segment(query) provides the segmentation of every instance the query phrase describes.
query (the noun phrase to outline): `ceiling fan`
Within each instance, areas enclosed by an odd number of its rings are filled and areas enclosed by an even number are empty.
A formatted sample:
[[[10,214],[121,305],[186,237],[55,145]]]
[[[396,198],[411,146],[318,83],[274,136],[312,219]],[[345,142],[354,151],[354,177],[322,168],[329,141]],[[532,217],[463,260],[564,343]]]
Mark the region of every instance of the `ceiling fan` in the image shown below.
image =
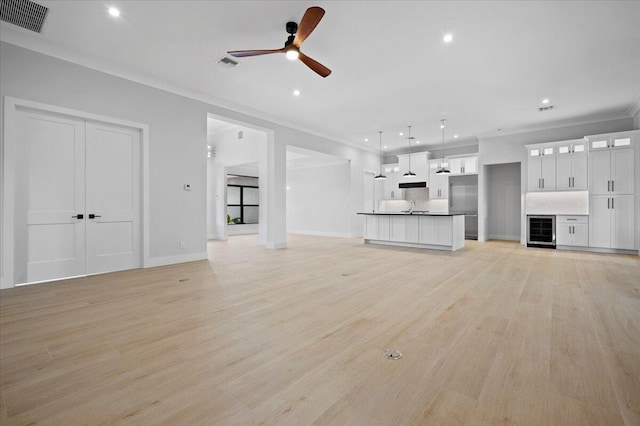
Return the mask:
[[[326,77],[331,74],[331,70],[300,51],[300,47],[304,41],[311,33],[319,23],[325,13],[324,9],[317,7],[309,7],[306,11],[301,20],[299,25],[294,22],[287,22],[286,26],[286,30],[289,36],[283,48],[270,50],[251,50],[229,51],[227,53],[235,57],[246,57],[277,53],[285,53],[287,58],[291,60],[299,59],[301,61],[311,69],[322,77]]]

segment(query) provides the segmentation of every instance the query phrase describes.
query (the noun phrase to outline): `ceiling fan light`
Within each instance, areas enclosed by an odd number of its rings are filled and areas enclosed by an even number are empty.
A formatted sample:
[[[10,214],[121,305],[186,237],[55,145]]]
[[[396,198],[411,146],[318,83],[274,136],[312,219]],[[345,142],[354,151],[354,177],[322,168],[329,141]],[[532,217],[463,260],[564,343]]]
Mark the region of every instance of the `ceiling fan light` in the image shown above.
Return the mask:
[[[295,48],[291,48],[286,51],[286,58],[292,61],[297,60],[299,57],[299,51],[294,47]]]

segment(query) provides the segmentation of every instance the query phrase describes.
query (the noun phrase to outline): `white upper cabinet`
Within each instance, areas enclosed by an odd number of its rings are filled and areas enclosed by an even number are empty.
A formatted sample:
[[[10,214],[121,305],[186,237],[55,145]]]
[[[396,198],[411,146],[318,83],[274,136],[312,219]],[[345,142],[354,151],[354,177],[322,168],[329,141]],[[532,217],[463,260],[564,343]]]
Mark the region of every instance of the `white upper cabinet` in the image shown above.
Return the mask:
[[[633,149],[613,149],[609,150],[596,150],[590,152],[590,181],[589,186],[591,194],[603,194],[607,195],[620,194],[634,194],[634,153]]]
[[[387,200],[391,200],[402,199],[402,195],[401,191],[398,187],[399,179],[400,175],[399,170],[399,164],[386,164],[382,165],[382,174],[387,177],[382,182],[382,194],[381,199]]]
[[[449,194],[449,174],[442,173],[438,174],[437,172],[442,162],[441,158],[440,160],[431,160],[429,164],[429,199],[447,199]],[[450,167],[450,163],[445,159],[444,167]]]
[[[556,186],[557,190],[586,190],[588,187],[588,178],[587,167],[588,163],[587,150],[587,142],[583,139],[578,140],[559,142],[556,147]]]
[[[545,191],[552,191],[556,190],[556,148],[552,145],[540,145],[538,146],[528,146],[528,191],[532,192]]]
[[[600,135],[588,136],[585,138],[588,142],[590,151],[633,148],[637,142],[638,135],[640,132],[636,131],[632,131],[628,132],[624,132]]]
[[[451,173],[451,175],[461,175],[476,174],[478,173],[477,169],[478,157],[476,156],[468,156],[464,157],[459,157],[447,158],[447,159]]]
[[[417,182],[428,181],[428,164],[429,152],[421,152],[418,153],[398,155],[399,163],[399,183],[408,182]],[[410,170],[417,176],[410,177],[402,176]]]

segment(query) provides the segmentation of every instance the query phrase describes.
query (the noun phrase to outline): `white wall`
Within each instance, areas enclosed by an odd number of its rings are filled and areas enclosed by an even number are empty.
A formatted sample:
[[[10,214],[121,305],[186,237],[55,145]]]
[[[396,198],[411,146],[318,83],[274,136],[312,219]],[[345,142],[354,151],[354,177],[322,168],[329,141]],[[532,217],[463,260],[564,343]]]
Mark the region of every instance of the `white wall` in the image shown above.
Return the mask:
[[[485,177],[486,165],[521,162],[521,243],[524,244],[526,239],[526,231],[524,209],[524,197],[526,193],[527,165],[527,158],[524,146],[528,144],[567,140],[580,138],[590,135],[629,130],[633,128],[633,118],[623,118],[611,120],[533,131],[479,138],[479,148],[478,205],[478,241],[486,241],[488,234],[488,210],[487,183]]]
[[[315,135],[154,88],[5,43],[0,43],[0,94],[149,125],[149,202],[150,256],[157,263],[169,263],[206,257],[207,223],[206,212],[207,157],[206,148],[207,117],[209,113],[269,130],[266,159],[263,166],[265,190],[269,203],[264,213],[269,219],[265,223],[266,246],[274,248],[286,246],[285,195],[286,145],[292,145],[351,159],[350,217],[346,218],[353,232],[362,232],[362,219],[356,216],[357,207],[362,205],[363,169],[376,169],[378,162],[377,155]],[[184,192],[183,183],[191,183],[192,191]],[[186,249],[180,249],[180,241],[186,241]]]
[[[345,161],[338,164],[299,168],[288,168],[287,173],[287,232],[303,234],[348,237],[353,236],[351,229],[350,216],[350,163]]]
[[[508,163],[504,164],[490,165],[485,167],[487,187],[488,212],[487,219],[488,226],[487,231],[488,239],[513,240],[520,241],[521,229],[521,210],[520,212],[521,205],[520,201],[521,187],[520,163]]]

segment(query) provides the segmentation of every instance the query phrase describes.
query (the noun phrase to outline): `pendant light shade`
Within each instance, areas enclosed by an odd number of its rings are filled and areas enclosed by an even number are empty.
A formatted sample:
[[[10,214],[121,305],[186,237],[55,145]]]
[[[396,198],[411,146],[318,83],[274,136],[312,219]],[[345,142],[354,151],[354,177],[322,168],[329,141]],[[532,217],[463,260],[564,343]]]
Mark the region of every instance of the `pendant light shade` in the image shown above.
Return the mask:
[[[382,131],[379,131],[380,149],[380,167],[379,174],[373,178],[377,180],[383,180],[388,178],[386,176],[382,174]]]
[[[444,131],[446,122],[446,118],[441,120],[441,124],[440,126],[442,130],[442,160],[440,164],[440,166],[436,172],[436,174],[446,174],[451,173],[449,169],[445,167],[444,144]]]
[[[409,148],[408,167],[408,171],[403,174],[403,176],[407,177],[416,176],[416,174],[411,171],[411,140],[416,138],[411,137],[411,127],[413,126],[408,126],[408,135],[407,139],[409,143]]]

